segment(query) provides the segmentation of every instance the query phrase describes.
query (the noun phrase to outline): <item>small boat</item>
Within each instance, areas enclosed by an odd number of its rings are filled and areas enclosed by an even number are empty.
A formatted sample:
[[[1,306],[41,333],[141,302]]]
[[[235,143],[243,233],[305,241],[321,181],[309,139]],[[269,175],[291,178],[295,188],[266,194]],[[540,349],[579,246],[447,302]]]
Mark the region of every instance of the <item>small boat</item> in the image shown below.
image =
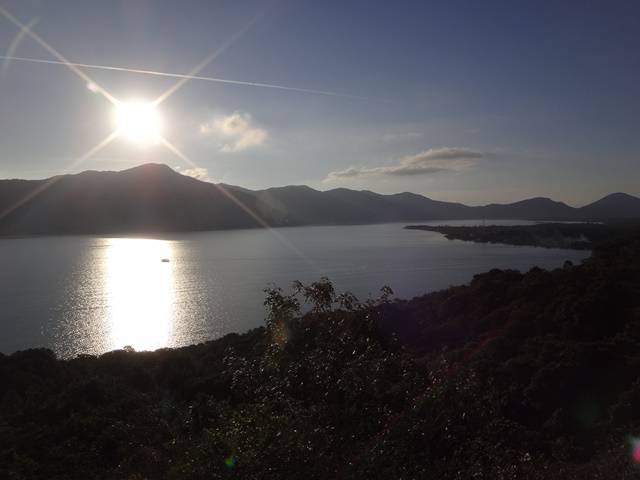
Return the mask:
[[[163,258],[162,257],[161,262],[165,263],[169,263],[170,262],[169,258]]]

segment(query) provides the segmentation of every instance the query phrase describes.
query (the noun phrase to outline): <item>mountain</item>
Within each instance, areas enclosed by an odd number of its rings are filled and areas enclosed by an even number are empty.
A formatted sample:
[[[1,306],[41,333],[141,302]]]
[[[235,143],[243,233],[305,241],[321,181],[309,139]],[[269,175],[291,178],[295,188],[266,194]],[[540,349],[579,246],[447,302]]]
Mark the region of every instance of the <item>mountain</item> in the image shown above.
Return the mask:
[[[4,180],[0,184],[0,234],[18,234],[140,232],[255,227],[261,225],[238,204],[243,204],[253,211],[255,207],[255,196],[241,191],[234,192],[237,203],[225,194],[225,188],[180,175],[165,165],[149,164],[120,172],[101,172],[89,171],[74,175],[57,176],[47,180],[33,181]]]
[[[435,201],[419,195],[408,193],[384,195],[368,191],[356,191],[342,188],[321,192],[306,186],[287,186],[289,187],[273,188],[257,192],[259,208],[279,223],[289,225],[367,223],[452,218],[469,218],[472,208],[459,204]]]
[[[236,186],[203,182],[180,174],[165,165],[146,164],[119,172],[88,171],[73,175],[62,175],[43,180],[0,180],[0,235],[98,233],[130,233],[203,230],[321,224],[325,225],[458,219],[543,219],[547,220],[640,218],[640,199],[626,194],[613,194],[580,209],[545,198],[535,198],[509,204],[495,204],[473,207],[457,203],[437,201],[409,192],[390,195],[339,188],[323,192],[304,186],[288,186],[255,191]]]
[[[635,197],[624,193],[613,193],[597,201],[583,207],[579,209],[579,216],[583,218],[604,218],[608,219],[615,218],[621,219],[638,218],[640,210],[640,198]]]
[[[561,202],[557,202],[547,198],[538,197],[509,204],[491,204],[477,209],[482,218],[500,219],[498,218],[509,219],[517,218],[522,219],[567,219],[575,216],[575,209]]]

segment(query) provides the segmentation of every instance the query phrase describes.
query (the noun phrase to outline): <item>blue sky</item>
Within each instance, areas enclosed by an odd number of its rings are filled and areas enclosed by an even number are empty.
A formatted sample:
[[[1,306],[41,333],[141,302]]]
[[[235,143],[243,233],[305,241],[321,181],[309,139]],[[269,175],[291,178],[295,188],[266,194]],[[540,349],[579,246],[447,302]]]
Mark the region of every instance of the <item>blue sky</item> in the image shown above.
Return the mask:
[[[506,202],[542,194],[577,206],[616,190],[640,195],[640,81],[640,6],[639,2],[409,1],[172,1],[0,0],[0,4],[25,23],[36,20],[34,31],[73,62],[186,74],[209,54],[237,37],[200,75],[342,93],[335,96],[191,80],[158,107],[163,119],[163,135],[195,164],[186,163],[161,145],[139,146],[119,137],[92,157],[68,170],[75,160],[113,131],[113,106],[66,67],[15,61],[6,63],[0,76],[0,178],[41,178],[68,171],[121,169],[150,161],[163,162],[193,175],[255,189],[296,183],[324,189],[341,186],[390,193],[410,190],[437,199],[471,203]],[[83,70],[117,99],[155,99],[177,79],[121,72]],[[27,35],[14,51],[15,56],[56,60]],[[20,29],[0,16],[0,49],[5,55]]]

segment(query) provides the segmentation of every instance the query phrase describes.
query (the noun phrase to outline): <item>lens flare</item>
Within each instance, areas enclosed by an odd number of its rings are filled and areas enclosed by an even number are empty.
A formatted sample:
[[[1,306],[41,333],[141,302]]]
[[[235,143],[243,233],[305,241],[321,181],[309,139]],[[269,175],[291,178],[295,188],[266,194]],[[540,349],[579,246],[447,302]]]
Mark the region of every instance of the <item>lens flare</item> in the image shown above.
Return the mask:
[[[631,446],[631,455],[632,459],[636,464],[640,464],[640,439],[636,437],[630,437],[629,439]]]
[[[227,457],[224,461],[227,468],[232,469],[235,467],[236,463],[236,458],[234,455],[230,455],[232,456]]]

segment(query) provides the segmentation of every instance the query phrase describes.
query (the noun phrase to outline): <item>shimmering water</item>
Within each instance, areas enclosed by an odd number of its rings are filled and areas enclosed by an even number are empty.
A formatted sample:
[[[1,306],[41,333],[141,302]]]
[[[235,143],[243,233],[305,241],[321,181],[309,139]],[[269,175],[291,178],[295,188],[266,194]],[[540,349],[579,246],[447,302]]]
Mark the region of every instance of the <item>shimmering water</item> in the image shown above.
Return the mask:
[[[0,351],[6,353],[33,347],[48,347],[64,358],[83,353],[95,354],[126,346],[141,350],[178,346],[210,340],[229,332],[241,332],[263,323],[263,289],[272,282],[286,288],[296,278],[306,283],[327,275],[340,289],[349,290],[362,297],[375,293],[385,284],[391,286],[399,297],[408,297],[470,281],[474,274],[494,268],[512,268],[526,270],[535,265],[545,268],[559,267],[567,259],[578,263],[588,252],[481,244],[447,240],[438,233],[402,229],[403,223],[383,225],[285,228],[274,230],[243,230],[169,235],[155,238],[73,237],[44,237],[0,240]]]

